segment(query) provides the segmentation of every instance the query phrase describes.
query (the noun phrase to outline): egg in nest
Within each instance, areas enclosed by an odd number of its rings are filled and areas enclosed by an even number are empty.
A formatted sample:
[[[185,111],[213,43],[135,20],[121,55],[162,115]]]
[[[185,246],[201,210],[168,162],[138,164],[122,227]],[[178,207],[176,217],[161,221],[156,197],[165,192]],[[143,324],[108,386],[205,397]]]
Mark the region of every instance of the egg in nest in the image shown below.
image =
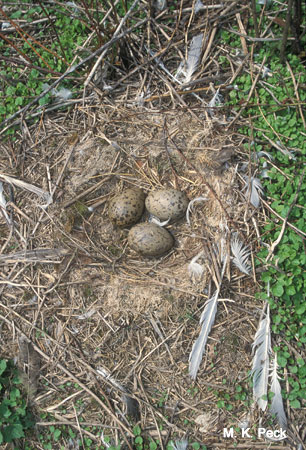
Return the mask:
[[[131,228],[128,235],[128,240],[130,247],[136,251],[144,256],[151,257],[155,257],[160,256],[164,254],[171,249],[174,243],[174,240],[171,234],[165,229],[153,223],[140,223]]]
[[[111,220],[115,225],[122,226],[128,226],[136,223],[141,217],[143,213],[144,207],[145,195],[141,189],[135,188],[133,189],[126,189],[120,194],[116,196],[110,201],[109,206],[109,216]]]
[[[188,198],[184,192],[174,189],[159,189],[151,192],[146,198],[145,205],[148,211],[159,219],[163,221],[165,220],[174,221],[182,217],[185,213],[188,206],[189,202]]]

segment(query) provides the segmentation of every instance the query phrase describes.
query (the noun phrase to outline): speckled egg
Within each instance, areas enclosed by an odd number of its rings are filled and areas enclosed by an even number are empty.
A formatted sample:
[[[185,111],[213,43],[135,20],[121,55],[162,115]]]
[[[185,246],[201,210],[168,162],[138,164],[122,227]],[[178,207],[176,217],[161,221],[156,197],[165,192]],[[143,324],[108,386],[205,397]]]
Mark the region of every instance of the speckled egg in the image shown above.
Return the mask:
[[[127,189],[120,194],[114,197],[109,204],[109,216],[111,220],[115,225],[122,226],[127,226],[131,225],[135,223],[139,220],[142,215],[144,208],[144,204],[145,196],[142,190],[136,188],[134,189]]]
[[[173,221],[182,217],[185,213],[189,202],[188,198],[184,192],[173,189],[159,189],[151,192],[146,199],[145,204],[146,207],[149,212],[161,220],[168,220]]]
[[[129,230],[128,240],[130,247],[136,251],[144,256],[152,257],[153,256],[160,256],[162,255],[171,249],[174,243],[174,240],[171,234],[165,229],[153,223],[140,223],[131,228],[130,232]]]

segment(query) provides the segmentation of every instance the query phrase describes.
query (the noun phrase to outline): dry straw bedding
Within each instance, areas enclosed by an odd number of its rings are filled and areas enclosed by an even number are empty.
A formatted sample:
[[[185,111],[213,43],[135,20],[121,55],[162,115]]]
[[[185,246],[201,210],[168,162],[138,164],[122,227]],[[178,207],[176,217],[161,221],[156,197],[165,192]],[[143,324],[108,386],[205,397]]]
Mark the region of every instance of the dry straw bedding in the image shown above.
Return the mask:
[[[240,135],[223,132],[203,115],[202,126],[186,112],[151,113],[141,109],[132,111],[119,109],[108,118],[106,108],[96,113],[95,131],[82,132],[80,117],[86,123],[86,111],[75,112],[67,128],[66,121],[48,119],[43,128],[31,130],[33,135],[23,162],[23,179],[46,190],[59,178],[65,164],[65,170],[54,195],[54,202],[45,210],[40,207],[41,199],[29,192],[16,189],[14,217],[19,234],[11,234],[3,219],[1,225],[3,252],[11,255],[20,251],[19,261],[12,256],[1,261],[2,292],[1,313],[10,324],[2,322],[3,355],[11,358],[18,354],[18,332],[12,333],[12,323],[35,342],[48,358],[42,362],[36,406],[56,414],[64,420],[74,421],[73,403],[76,398],[91,406],[81,409],[85,422],[115,425],[109,415],[93,402],[88,392],[69,390],[61,398],[60,387],[68,380],[56,363],[61,363],[91,390],[99,392],[103,379],[96,374],[97,367],[105,368],[140,400],[142,428],[153,437],[158,437],[154,419],[167,421],[164,433],[177,431],[180,436],[186,429],[198,439],[213,443],[222,425],[237,421],[229,414],[216,409],[216,398],[207,388],[234,393],[236,383],[246,381],[250,360],[250,345],[255,331],[259,308],[253,297],[254,285],[252,280],[231,269],[224,285],[216,325],[213,330],[194,390],[188,375],[188,356],[199,331],[198,320],[204,304],[214,286],[209,253],[220,241],[222,234],[221,224],[225,219],[222,207],[208,188],[203,185],[202,177],[211,186],[238,229],[244,228],[244,215],[249,214],[236,170],[237,161],[243,157]],[[109,199],[126,187],[139,186],[147,193],[156,187],[174,187],[185,191],[190,199],[204,195],[208,200],[194,204],[190,227],[184,219],[168,227],[175,238],[175,247],[168,255],[158,259],[144,259],[127,247],[127,229],[114,228],[108,217],[107,208]],[[188,262],[204,248],[205,254],[201,261],[205,268],[203,277],[195,280],[188,272]],[[13,151],[6,146],[1,170],[18,177],[12,166]],[[120,394],[105,384],[104,388],[117,409],[124,408]],[[33,264],[24,249],[57,249],[57,254],[40,252],[34,255],[39,262]],[[236,402],[235,417],[244,412],[243,405]],[[157,406],[164,395],[167,399],[162,407]],[[165,148],[165,122],[169,139]],[[186,420],[200,422],[186,427]],[[206,418],[206,432],[203,423],[203,413]],[[84,207],[94,206],[92,213]]]

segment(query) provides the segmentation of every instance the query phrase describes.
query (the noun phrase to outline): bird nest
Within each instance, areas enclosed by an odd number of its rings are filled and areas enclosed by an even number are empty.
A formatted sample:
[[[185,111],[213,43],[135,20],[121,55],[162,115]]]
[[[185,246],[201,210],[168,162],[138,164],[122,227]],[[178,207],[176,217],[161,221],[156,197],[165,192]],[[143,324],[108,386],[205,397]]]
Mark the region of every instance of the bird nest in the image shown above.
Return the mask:
[[[78,100],[69,113],[51,113],[27,128],[22,122],[13,142],[1,142],[0,179],[4,184],[8,215],[1,217],[0,228],[1,244],[1,352],[7,359],[17,356],[35,385],[30,394],[38,413],[49,413],[59,424],[71,426],[101,445],[101,433],[97,437],[92,427],[100,427],[118,443],[126,440],[129,447],[133,424],[139,422],[145,435],[161,443],[181,438],[188,433],[191,439],[222,449],[222,427],[237,426],[249,410],[248,372],[250,368],[250,349],[261,307],[254,297],[257,282],[254,261],[251,253],[249,276],[232,264],[230,246],[234,234],[252,251],[258,246],[258,218],[265,219],[249,202],[239,167],[252,174],[254,167],[241,136],[233,124],[236,119],[229,110],[211,101],[218,92],[210,83],[218,80],[225,89],[234,82],[242,61],[216,39],[216,24],[236,16],[235,4],[216,5],[212,3],[200,20],[191,6],[185,9],[193,35],[202,30],[206,45],[196,78],[207,85],[176,83],[154,57],[147,54],[146,45],[134,34],[128,34],[125,44],[129,55],[130,70],[125,74],[122,68],[108,61],[113,78],[110,89],[105,89],[105,80],[97,69],[94,77],[85,84],[91,95]],[[115,228],[108,216],[108,203],[122,189],[139,186],[146,194],[155,188],[175,188],[185,192],[192,203],[189,221],[185,217],[167,227],[175,238],[174,248],[163,257],[149,259],[136,254],[127,244],[128,228]],[[179,20],[176,29],[165,12],[160,14],[162,28],[156,26],[149,37],[161,53],[170,75],[188,52],[186,25]],[[223,277],[216,320],[195,383],[188,377],[189,355],[200,331],[199,321],[206,301],[212,296]],[[214,58],[219,51],[231,60],[232,72],[224,74]],[[32,353],[41,358],[38,383],[37,362],[30,364]],[[132,418],[128,423],[125,407]],[[141,220],[149,220],[146,212]],[[29,352],[26,359],[20,353]]]

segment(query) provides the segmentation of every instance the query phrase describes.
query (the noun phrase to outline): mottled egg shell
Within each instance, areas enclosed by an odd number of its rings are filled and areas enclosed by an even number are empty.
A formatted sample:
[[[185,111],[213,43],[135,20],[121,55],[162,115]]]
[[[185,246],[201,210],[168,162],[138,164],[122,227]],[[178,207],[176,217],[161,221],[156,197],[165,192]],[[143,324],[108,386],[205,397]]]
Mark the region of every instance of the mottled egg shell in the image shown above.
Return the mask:
[[[130,247],[142,255],[150,257],[155,256],[160,256],[170,250],[174,244],[174,240],[171,234],[165,229],[153,223],[140,223],[131,228],[130,232],[129,230],[128,240]]]
[[[148,211],[152,214],[157,217],[161,220],[166,220],[170,219],[172,221],[178,219],[184,215],[188,206],[189,201],[188,198],[184,192],[173,189],[162,189],[160,190],[156,190],[151,192],[146,199],[145,204]]]
[[[109,216],[111,220],[115,225],[122,226],[126,226],[131,225],[137,222],[140,218],[143,212],[144,208],[144,204],[145,196],[142,190],[134,188],[136,189],[127,189],[120,194],[114,197],[111,201],[109,205]]]

